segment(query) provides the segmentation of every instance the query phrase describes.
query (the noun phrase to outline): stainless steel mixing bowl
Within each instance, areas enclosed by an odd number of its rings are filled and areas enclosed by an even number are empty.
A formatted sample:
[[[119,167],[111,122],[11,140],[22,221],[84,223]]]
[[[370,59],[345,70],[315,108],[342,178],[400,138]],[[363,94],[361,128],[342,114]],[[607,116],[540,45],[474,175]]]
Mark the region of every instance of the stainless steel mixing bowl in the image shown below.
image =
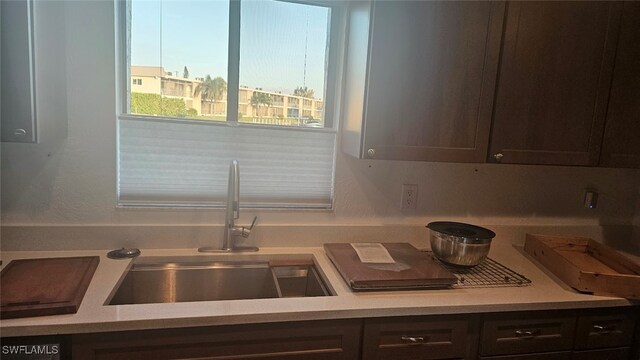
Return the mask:
[[[474,266],[479,264],[487,257],[492,240],[495,235],[493,231],[473,225],[453,222],[433,222],[426,225],[430,230],[430,240],[431,248],[435,256],[440,260],[446,263],[461,266]]]

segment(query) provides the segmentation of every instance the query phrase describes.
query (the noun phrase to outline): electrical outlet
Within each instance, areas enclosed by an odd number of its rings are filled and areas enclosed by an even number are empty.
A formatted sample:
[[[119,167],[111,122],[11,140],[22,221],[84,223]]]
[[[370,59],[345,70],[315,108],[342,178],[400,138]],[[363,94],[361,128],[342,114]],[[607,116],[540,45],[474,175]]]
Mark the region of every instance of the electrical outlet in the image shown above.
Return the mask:
[[[418,184],[403,184],[402,188],[401,205],[401,209],[416,209],[417,205]]]

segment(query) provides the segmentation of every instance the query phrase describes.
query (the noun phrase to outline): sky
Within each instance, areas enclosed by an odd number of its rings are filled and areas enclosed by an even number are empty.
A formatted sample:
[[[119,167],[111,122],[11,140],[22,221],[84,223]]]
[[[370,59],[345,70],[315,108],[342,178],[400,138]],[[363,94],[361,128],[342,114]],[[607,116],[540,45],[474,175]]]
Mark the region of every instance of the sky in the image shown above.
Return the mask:
[[[306,46],[306,86],[314,90],[316,98],[323,98],[329,10],[323,7],[267,0],[243,0],[241,12],[240,85],[291,94],[295,88],[305,84],[305,42]],[[167,72],[176,72],[182,77],[184,66],[188,68],[190,77],[220,76],[227,80],[228,28],[229,1],[219,0],[191,1],[187,0],[131,0],[131,65],[146,66],[162,66]]]

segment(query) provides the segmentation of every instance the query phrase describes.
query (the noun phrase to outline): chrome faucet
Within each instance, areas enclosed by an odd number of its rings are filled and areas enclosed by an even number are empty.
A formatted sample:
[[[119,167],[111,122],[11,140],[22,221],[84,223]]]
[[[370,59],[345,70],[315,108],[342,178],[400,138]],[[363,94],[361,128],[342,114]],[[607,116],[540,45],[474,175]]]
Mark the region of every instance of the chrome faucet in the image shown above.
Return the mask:
[[[232,160],[230,164],[228,186],[224,235],[222,249],[210,247],[202,247],[197,250],[200,252],[245,252],[258,251],[258,247],[243,247],[235,246],[235,237],[241,236],[248,239],[258,217],[255,216],[250,227],[237,226],[234,221],[239,218],[240,208],[239,193],[240,195],[240,183],[239,164],[237,160]]]

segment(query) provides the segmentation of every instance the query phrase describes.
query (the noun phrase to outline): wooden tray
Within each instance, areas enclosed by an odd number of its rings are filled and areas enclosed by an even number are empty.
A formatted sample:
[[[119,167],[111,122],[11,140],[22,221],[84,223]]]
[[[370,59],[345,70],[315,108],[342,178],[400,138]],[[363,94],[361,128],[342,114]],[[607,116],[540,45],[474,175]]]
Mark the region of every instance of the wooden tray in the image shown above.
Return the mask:
[[[76,313],[97,267],[99,262],[99,256],[75,257],[13,260],[2,271],[0,277],[0,286],[2,291],[0,295],[1,307],[0,318],[4,319],[61,314]]]
[[[604,296],[615,296],[636,299],[640,299],[640,265],[622,254],[607,246],[588,238],[526,234],[525,251],[571,287],[581,292],[591,293]]]
[[[457,282],[457,278],[442,266],[437,263],[429,256],[407,243],[386,243],[382,244],[397,263],[403,269],[384,269],[388,264],[365,264],[360,261],[358,256],[350,243],[323,244],[326,253],[349,286],[355,291],[374,290],[409,290],[443,288],[449,287]]]

